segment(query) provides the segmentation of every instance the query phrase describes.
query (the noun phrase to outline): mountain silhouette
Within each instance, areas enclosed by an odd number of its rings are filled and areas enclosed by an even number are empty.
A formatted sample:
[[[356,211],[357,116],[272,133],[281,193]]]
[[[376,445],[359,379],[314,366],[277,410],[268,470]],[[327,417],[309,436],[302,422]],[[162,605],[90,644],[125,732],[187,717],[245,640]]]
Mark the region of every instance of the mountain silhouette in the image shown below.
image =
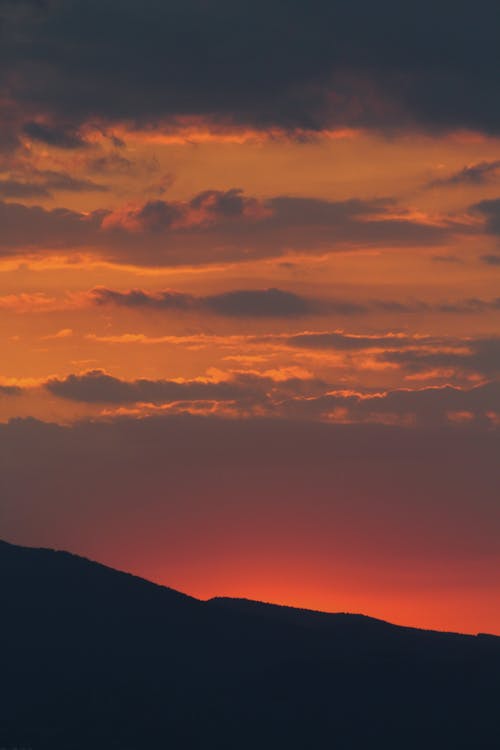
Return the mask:
[[[485,635],[473,636],[410,629],[359,615],[321,613],[239,599],[216,598],[205,602],[65,552],[22,547],[0,542],[0,748],[31,748],[35,750],[146,750],[150,748],[258,750],[298,748],[431,750],[500,749],[500,638]]]

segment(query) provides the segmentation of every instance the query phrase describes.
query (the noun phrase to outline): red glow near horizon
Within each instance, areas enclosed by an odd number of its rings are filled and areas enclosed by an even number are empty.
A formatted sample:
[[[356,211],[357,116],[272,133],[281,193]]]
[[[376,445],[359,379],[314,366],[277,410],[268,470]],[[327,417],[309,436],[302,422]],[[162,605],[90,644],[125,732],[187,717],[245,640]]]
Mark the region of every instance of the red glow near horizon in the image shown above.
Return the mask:
[[[296,559],[282,559],[280,565],[257,560],[243,562],[236,559],[182,567],[174,564],[166,567],[137,562],[132,566],[118,553],[108,560],[109,564],[144,578],[203,600],[221,596],[250,599],[280,605],[333,613],[341,612],[365,615],[400,625],[435,630],[476,634],[480,632],[500,635],[500,606],[493,581],[481,588],[472,583],[464,589],[459,580],[451,580],[443,566],[437,571],[428,570],[425,574],[423,566],[400,568],[397,577],[392,569],[361,567],[346,563],[338,565],[328,572],[323,569],[312,552],[302,566]]]

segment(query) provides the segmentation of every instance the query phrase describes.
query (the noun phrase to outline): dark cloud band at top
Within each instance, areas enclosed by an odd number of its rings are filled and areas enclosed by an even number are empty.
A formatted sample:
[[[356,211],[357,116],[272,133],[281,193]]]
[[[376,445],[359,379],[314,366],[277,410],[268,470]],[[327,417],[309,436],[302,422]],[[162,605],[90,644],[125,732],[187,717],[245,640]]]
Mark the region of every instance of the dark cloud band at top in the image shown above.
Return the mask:
[[[187,116],[207,117],[264,128],[319,130],[338,125],[381,128],[392,132],[401,128],[452,129],[468,128],[497,134],[500,129],[500,108],[498,101],[500,31],[498,3],[494,0],[479,0],[472,15],[467,5],[426,0],[414,6],[393,1],[347,3],[340,0],[293,0],[285,6],[278,0],[235,3],[223,0],[208,4],[202,0],[162,3],[152,0],[54,0],[30,13],[14,13],[11,4],[3,4],[5,19],[0,86],[21,104],[65,121],[70,113],[76,125],[92,118],[130,121],[139,125]]]

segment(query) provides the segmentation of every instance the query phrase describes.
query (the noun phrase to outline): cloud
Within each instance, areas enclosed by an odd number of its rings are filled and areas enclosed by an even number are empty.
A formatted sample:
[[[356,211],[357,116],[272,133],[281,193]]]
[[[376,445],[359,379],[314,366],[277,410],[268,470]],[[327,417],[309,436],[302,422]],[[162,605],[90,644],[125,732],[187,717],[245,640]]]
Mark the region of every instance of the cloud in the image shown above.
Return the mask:
[[[475,204],[471,207],[473,212],[480,214],[485,220],[485,228],[487,232],[497,235],[500,234],[500,198],[495,199],[484,200]]]
[[[329,418],[335,421],[370,422],[385,421],[392,423],[433,427],[456,423],[493,425],[500,415],[500,382],[490,382],[473,388],[461,388],[448,385],[418,389],[396,389],[381,393],[364,393],[334,392],[314,398],[303,400],[298,399],[288,404],[292,414],[320,418]]]
[[[164,291],[156,293],[151,293],[141,289],[133,289],[125,291],[114,290],[103,287],[96,287],[89,292],[89,297],[91,301],[98,305],[114,304],[119,307],[133,308],[144,308],[162,310],[174,310],[174,311],[195,309],[200,303],[202,298],[197,298],[193,295],[174,291]]]
[[[6,385],[0,384],[0,396],[17,396],[22,394],[23,389],[17,386]]]
[[[486,264],[492,266],[500,266],[500,255],[496,254],[487,254],[481,256],[481,260]]]
[[[233,384],[195,381],[185,382],[140,379],[133,381],[125,381],[111,376],[100,370],[95,370],[79,375],[70,375],[63,379],[52,379],[47,382],[46,387],[49,392],[59,397],[87,403],[118,404],[145,402],[158,404],[171,401],[208,399],[231,400],[241,393]]]
[[[16,199],[46,197],[50,197],[54,191],[59,192],[107,192],[107,186],[96,183],[90,180],[74,177],[64,172],[32,169],[27,175],[15,176],[0,180],[0,198],[12,198]]]
[[[234,290],[202,297],[173,291],[151,293],[138,289],[121,292],[104,288],[94,288],[89,294],[91,299],[99,305],[108,304],[131,308],[145,308],[168,311],[188,311],[207,312],[226,317],[297,317],[321,313],[321,305],[307,298],[294,293],[274,288],[258,290]]]
[[[179,411],[195,411],[202,408],[232,416],[266,415],[289,419],[297,418],[348,423],[383,422],[403,425],[407,427],[451,425],[456,422],[490,427],[500,421],[500,381],[491,381],[472,387],[445,385],[416,388],[395,388],[382,391],[370,391],[341,389],[316,378],[297,368],[283,370],[218,372],[204,378],[171,380],[163,379],[154,380],[144,378],[126,380],[115,377],[102,370],[93,370],[60,378],[52,378],[44,384],[45,389],[54,396],[77,403],[98,406],[108,405],[114,407],[132,405],[174,408]],[[385,353],[388,358],[400,352],[396,349]],[[340,341],[340,351],[346,341]]]
[[[47,189],[55,191],[80,192],[106,192],[109,188],[105,185],[99,184],[87,179],[73,177],[69,174],[64,172],[49,170],[38,170],[36,175],[43,183]]]
[[[56,123],[71,118],[76,125],[96,118],[108,121],[129,121],[144,128],[166,120],[171,123],[188,118],[209,118],[213,121],[287,130],[316,131],[337,126],[371,127],[391,131],[418,127],[430,130],[471,129],[499,133],[500,111],[496,95],[499,81],[495,53],[498,43],[498,9],[494,0],[482,0],[477,10],[482,22],[471,21],[469,9],[442,1],[438,6],[428,0],[408,9],[391,0],[374,4],[368,0],[353,4],[315,0],[312,6],[302,0],[288,6],[285,23],[282,3],[277,0],[258,0],[252,4],[221,2],[211,6],[202,0],[163,4],[152,0],[78,0],[48,3],[45,12],[7,13],[0,85],[27,108],[43,112],[51,125],[33,121],[40,139],[68,147],[79,147],[78,136],[69,134]],[[453,34],[450,30],[450,13],[453,17]]]
[[[87,214],[62,208],[49,210],[36,206],[0,202],[0,219],[3,229],[0,239],[0,254],[65,248],[71,251],[82,246],[107,260],[145,265],[176,265],[242,261],[265,257],[275,257],[294,251],[313,253],[371,247],[398,247],[433,246],[448,240],[457,232],[470,231],[451,222],[440,226],[415,220],[405,214],[394,216],[395,204],[389,200],[358,200],[336,201],[280,196],[261,201],[238,190],[204,191],[187,202],[157,200],[135,207],[126,206],[117,210],[96,210]]]
[[[368,314],[375,311],[399,314],[416,314],[424,312],[466,314],[475,314],[490,310],[500,310],[500,298],[486,299],[478,298],[430,303],[418,299],[410,302],[402,302],[395,300],[368,300],[364,302],[347,299],[315,299],[277,288],[232,290],[213,295],[199,296],[173,290],[151,292],[142,289],[114,290],[103,287],[96,287],[88,292],[88,300],[97,305],[111,304],[131,309],[147,309],[160,311],[191,312],[207,312],[226,317],[280,317],[287,318],[324,315],[354,316]],[[334,341],[337,333],[320,335],[312,334],[310,338],[297,339],[297,347],[303,341],[314,346],[327,346],[327,340]]]
[[[449,313],[456,313],[460,314],[469,313],[479,313],[488,310],[500,310],[500,297],[487,300],[479,298],[472,298],[451,302],[444,302],[434,305],[434,309],[438,312]]]
[[[69,250],[84,245],[95,244],[102,217],[100,213],[88,215],[65,209],[59,209],[47,210],[38,206],[28,206],[18,203],[7,203],[0,201],[0,223],[2,227],[2,235],[0,239],[0,255],[11,255],[20,252],[32,251],[41,254],[45,248],[64,248]]]
[[[108,173],[129,174],[133,172],[136,167],[135,162],[119,153],[115,152],[110,152],[112,153],[92,157],[87,161],[86,166],[90,171],[98,173]]]
[[[88,144],[72,126],[66,127],[49,125],[42,122],[31,121],[24,124],[22,131],[23,134],[31,139],[45,144],[54,147],[67,150],[86,148]]]
[[[131,381],[122,380],[114,377],[101,370],[94,370],[79,374],[72,374],[62,379],[54,378],[46,382],[45,387],[50,393],[61,398],[89,404],[134,404],[138,403],[163,404],[175,402],[211,401],[238,402],[240,409],[255,403],[263,407],[270,392],[279,393],[281,398],[294,393],[315,392],[326,387],[323,382],[307,378],[289,377],[287,373],[263,374],[248,372],[229,373],[218,379],[166,380],[139,379]]]
[[[301,333],[286,337],[284,341],[290,346],[298,348],[345,351],[357,351],[375,349],[397,349],[432,343],[433,339],[429,337],[420,338],[399,334],[389,334],[381,336],[374,335],[368,336],[347,334],[339,332],[312,333]]]
[[[246,290],[230,291],[206,297],[203,303],[206,307],[217,314],[232,317],[292,317],[308,315],[319,311],[319,304],[316,308],[312,301],[293,293],[274,288],[263,290]]]
[[[465,340],[460,343],[456,342],[457,348],[433,351],[419,350],[413,350],[401,352],[387,352],[380,355],[380,359],[400,366],[410,372],[416,373],[428,371],[434,368],[453,369],[458,371],[478,373],[487,377],[492,377],[500,374],[500,338],[493,337],[471,340]]]
[[[0,182],[0,197],[5,198],[14,198],[18,199],[27,198],[33,198],[46,197],[50,195],[49,190],[42,184],[28,182],[24,182],[13,179],[2,179]]]
[[[428,183],[426,187],[445,187],[465,185],[483,185],[497,177],[500,169],[500,160],[490,162],[485,161],[470,165],[465,167],[459,171],[452,174],[447,177],[436,179]]]
[[[200,193],[192,199],[190,204],[193,208],[205,210],[216,215],[221,215],[227,217],[240,217],[245,215],[253,206],[257,207],[259,203],[254,199],[250,199],[243,195],[243,190],[234,188],[224,192],[215,190],[207,190]]]

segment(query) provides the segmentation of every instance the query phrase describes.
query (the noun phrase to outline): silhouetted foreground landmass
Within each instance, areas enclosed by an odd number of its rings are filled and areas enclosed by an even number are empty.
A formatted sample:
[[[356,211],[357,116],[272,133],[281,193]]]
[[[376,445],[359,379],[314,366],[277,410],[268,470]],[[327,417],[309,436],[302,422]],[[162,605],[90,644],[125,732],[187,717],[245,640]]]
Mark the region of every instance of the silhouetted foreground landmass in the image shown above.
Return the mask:
[[[500,638],[437,633],[401,627],[357,615],[330,615],[240,600],[219,599],[203,602],[177,592],[63,552],[19,547],[0,542],[0,591],[1,623],[0,670],[0,747],[40,750],[118,750],[178,749],[285,750],[289,748],[355,750],[359,748],[442,750],[500,748]]]

